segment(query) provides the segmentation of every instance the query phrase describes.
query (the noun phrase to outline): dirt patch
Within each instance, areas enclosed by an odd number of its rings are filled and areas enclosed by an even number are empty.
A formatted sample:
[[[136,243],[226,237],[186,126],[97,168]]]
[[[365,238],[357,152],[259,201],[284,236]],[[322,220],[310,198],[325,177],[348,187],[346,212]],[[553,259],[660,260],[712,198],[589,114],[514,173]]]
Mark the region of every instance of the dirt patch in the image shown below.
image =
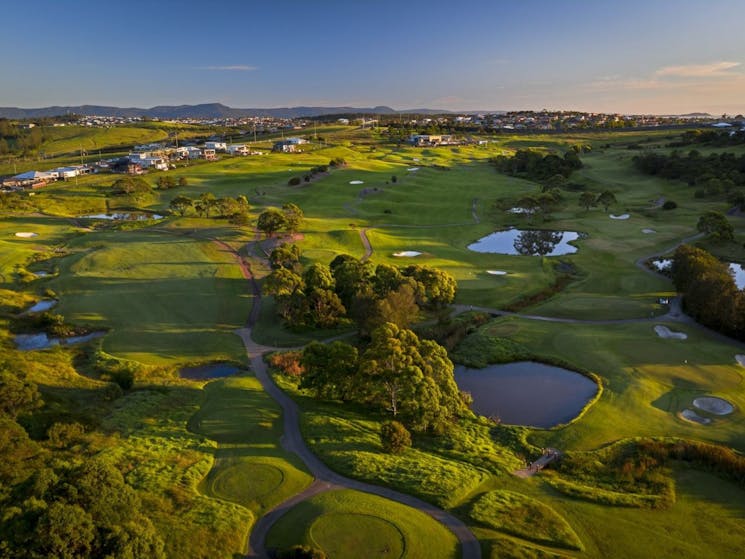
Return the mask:
[[[722,416],[731,414],[734,410],[734,406],[729,402],[721,398],[713,397],[700,397],[693,400],[693,406],[708,413]]]
[[[675,339],[684,340],[688,337],[686,333],[680,332],[675,332],[671,330],[665,326],[659,325],[655,325],[654,330],[658,336],[664,339]]]

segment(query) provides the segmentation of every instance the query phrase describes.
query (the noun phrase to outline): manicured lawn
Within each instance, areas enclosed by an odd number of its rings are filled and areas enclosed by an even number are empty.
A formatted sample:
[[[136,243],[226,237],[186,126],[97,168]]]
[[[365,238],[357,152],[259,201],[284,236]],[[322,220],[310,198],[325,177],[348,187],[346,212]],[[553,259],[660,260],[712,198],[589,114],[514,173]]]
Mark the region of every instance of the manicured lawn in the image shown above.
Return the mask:
[[[323,549],[330,559],[350,559],[359,557],[400,558],[453,558],[459,555],[456,539],[448,530],[425,514],[403,505],[376,496],[349,490],[338,490],[321,494],[299,504],[282,517],[271,530],[267,539],[267,547],[282,549],[300,544]]]

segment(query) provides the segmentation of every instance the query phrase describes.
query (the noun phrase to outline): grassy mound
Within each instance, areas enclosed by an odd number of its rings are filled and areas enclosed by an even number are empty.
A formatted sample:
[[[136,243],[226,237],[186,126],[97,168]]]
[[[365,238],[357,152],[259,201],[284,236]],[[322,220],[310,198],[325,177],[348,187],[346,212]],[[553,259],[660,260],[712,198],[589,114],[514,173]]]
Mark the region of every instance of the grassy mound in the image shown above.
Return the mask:
[[[376,496],[349,490],[340,490],[321,494],[299,504],[282,517],[269,532],[266,543],[268,549],[282,549],[298,544],[323,548],[330,559],[351,559],[360,557],[377,558],[426,558],[430,559],[453,558],[458,556],[457,541],[451,532],[430,517],[414,509]]]
[[[476,521],[499,531],[531,541],[563,548],[578,550],[583,550],[582,543],[565,519],[548,506],[521,494],[505,490],[495,490],[481,496],[471,507],[470,516]]]

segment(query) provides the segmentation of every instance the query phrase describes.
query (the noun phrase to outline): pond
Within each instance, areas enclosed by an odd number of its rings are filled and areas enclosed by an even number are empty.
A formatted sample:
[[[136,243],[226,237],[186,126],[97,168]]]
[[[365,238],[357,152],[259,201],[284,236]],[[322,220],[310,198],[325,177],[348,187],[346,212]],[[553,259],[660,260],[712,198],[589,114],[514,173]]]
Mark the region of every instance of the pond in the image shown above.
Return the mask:
[[[101,213],[99,214],[84,215],[79,218],[87,219],[110,220],[134,220],[138,221],[162,219],[164,216],[159,214],[139,213]]]
[[[576,253],[578,249],[569,243],[579,238],[579,233],[570,231],[532,230],[509,229],[509,230],[498,231],[480,239],[474,243],[467,246],[469,250],[482,253],[493,253],[509,255],[544,256],[556,256]]]
[[[90,341],[97,338],[102,337],[106,332],[94,332],[84,335],[65,338],[50,338],[46,333],[26,334],[20,334],[16,335],[14,340],[19,350],[25,350],[23,351],[42,349],[60,345],[74,345]]]
[[[180,377],[192,380],[205,380],[225,377],[230,376],[239,371],[240,368],[230,363],[213,363],[213,364],[189,367],[184,367],[179,370]]]
[[[734,278],[738,289],[745,289],[745,268],[743,265],[735,263],[730,263],[729,265],[730,271]]]
[[[48,299],[46,300],[42,300],[38,302],[29,308],[26,312],[29,313],[43,312],[48,310],[56,306],[57,302],[56,300]]]
[[[496,416],[504,423],[509,424],[546,428],[565,423],[576,417],[598,391],[598,386],[594,381],[578,373],[558,367],[534,362],[516,362],[507,364],[489,366],[483,369],[471,369],[461,366],[456,367],[455,378],[460,389],[471,393],[473,400],[472,408],[475,413],[489,417]]]

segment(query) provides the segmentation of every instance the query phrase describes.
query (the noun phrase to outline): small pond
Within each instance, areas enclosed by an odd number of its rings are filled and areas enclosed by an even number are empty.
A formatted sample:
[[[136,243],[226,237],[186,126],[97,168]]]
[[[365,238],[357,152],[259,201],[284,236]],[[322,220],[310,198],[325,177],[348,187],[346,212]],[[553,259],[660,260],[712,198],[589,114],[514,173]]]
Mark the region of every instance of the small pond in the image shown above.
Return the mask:
[[[497,416],[503,423],[547,428],[567,422],[576,417],[587,403],[597,394],[598,386],[594,381],[578,373],[558,367],[534,362],[516,362],[507,364],[489,366],[483,369],[471,369],[461,366],[456,367],[455,378],[460,389],[471,393],[473,400],[472,410],[476,413],[488,417]]]
[[[16,335],[14,340],[19,350],[29,351],[30,350],[45,349],[53,346],[64,345],[74,345],[90,341],[103,336],[106,332],[94,332],[84,335],[65,338],[50,338],[46,333],[28,334],[20,334]]]
[[[578,248],[568,243],[579,239],[579,233],[570,231],[532,230],[509,229],[509,230],[498,231],[480,239],[468,246],[469,250],[482,253],[493,253],[509,255],[544,256],[556,256],[576,253]]]
[[[29,308],[26,312],[29,313],[43,312],[48,310],[56,306],[57,302],[56,300],[49,299],[47,300],[42,300],[38,302]]]
[[[102,213],[98,214],[84,215],[79,217],[86,219],[109,220],[134,220],[138,221],[162,219],[164,216],[159,214],[139,213]]]
[[[743,265],[735,263],[730,263],[729,266],[731,272],[734,277],[736,285],[738,289],[745,289],[745,268]]]
[[[212,363],[214,364],[188,367],[184,367],[179,370],[180,377],[192,380],[205,380],[225,377],[230,376],[239,371],[240,368],[230,363]]]

